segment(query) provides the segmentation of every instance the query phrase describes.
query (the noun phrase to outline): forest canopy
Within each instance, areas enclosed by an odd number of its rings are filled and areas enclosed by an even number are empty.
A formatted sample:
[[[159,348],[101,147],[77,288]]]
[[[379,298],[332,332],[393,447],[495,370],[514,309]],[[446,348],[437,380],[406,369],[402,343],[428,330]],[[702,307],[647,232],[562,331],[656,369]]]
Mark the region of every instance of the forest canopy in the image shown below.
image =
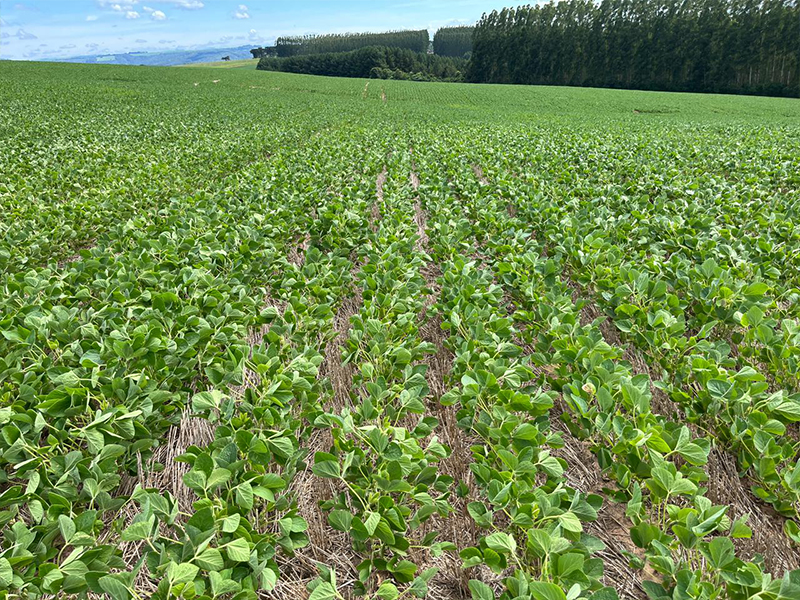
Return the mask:
[[[778,96],[800,96],[800,0],[566,0],[504,9],[484,14],[476,26],[443,27],[436,32],[431,43],[427,30],[280,37],[274,47],[254,50],[254,56],[263,57],[259,69],[353,77],[418,78],[432,80],[618,88],[675,91],[756,94]]]
[[[588,86],[700,92],[744,93],[797,96],[800,91],[800,13],[798,0],[608,0],[597,3],[586,0],[566,0],[556,3],[503,9],[484,15],[475,28],[468,81],[477,82]]]
[[[434,54],[441,56],[460,57],[465,57],[472,51],[472,39],[475,26],[459,26],[457,27],[447,27],[438,29],[433,37],[433,48]]]
[[[415,30],[394,31],[381,33],[353,33],[322,35],[286,36],[277,38],[276,42],[277,56],[282,57],[327,53],[346,52],[372,46],[376,46],[407,49],[416,52],[427,52],[430,44],[429,35],[427,29]]]
[[[430,81],[461,81],[467,65],[467,60],[431,55],[400,48],[368,47],[348,52],[328,53],[287,57],[282,58],[264,57],[258,62],[257,69],[264,70],[329,76]]]

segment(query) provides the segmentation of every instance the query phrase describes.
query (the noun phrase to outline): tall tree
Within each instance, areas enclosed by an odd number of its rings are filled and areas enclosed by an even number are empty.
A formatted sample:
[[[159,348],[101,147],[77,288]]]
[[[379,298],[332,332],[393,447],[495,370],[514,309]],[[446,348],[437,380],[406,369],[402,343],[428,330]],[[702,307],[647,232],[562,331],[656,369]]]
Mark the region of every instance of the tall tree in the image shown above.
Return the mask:
[[[435,34],[433,40],[433,48],[434,54],[441,56],[460,57],[464,57],[471,53],[472,49],[472,39],[474,30],[474,26],[460,26],[458,27],[450,27],[440,28]]]
[[[345,52],[367,47],[376,46],[405,49],[417,52],[427,52],[430,43],[428,30],[408,30],[379,33],[353,33],[324,35],[290,36],[279,37],[276,41],[277,53],[279,57],[313,54]]]
[[[475,82],[516,83],[616,87],[662,90],[743,93],[800,96],[800,0],[599,0],[564,0],[560,2],[504,9],[485,14],[474,29],[468,79]]]

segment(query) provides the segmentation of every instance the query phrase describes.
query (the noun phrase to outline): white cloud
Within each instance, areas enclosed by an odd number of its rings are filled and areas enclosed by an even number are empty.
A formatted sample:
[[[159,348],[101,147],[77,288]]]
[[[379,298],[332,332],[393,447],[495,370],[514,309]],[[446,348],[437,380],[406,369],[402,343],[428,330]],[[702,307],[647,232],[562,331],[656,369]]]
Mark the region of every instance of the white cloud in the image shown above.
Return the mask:
[[[0,39],[5,39],[10,37],[10,33],[9,35],[8,33],[3,31],[4,32],[0,32]]]
[[[95,0],[99,7],[104,8],[109,8],[114,11],[119,12],[127,11],[132,9],[134,5],[138,4],[138,0]]]
[[[126,19],[132,20],[140,18],[140,14],[138,12],[134,11],[127,11],[126,14]]]
[[[163,11],[155,9],[151,7],[147,6],[142,6],[142,11],[146,12],[146,13],[150,14],[152,20],[157,21],[162,21],[167,19],[166,15]]]
[[[89,15],[86,17],[86,21],[89,22],[97,21],[98,20],[98,16],[94,15]]]
[[[245,12],[235,11],[233,15],[235,19],[242,19],[240,20],[250,19],[250,17],[249,13]]]
[[[125,12],[133,10],[135,6],[139,4],[139,0],[96,0],[96,2],[101,8],[108,9],[118,12]],[[187,10],[198,10],[205,7],[204,2],[199,0],[151,0],[151,3],[168,4],[177,8]],[[142,6],[141,10],[151,14],[159,11],[149,6]]]
[[[34,40],[39,38],[35,35],[31,33],[27,32],[22,29],[18,29],[16,36],[19,40]]]
[[[140,0],[96,0],[97,5],[102,9],[109,10],[123,15],[129,19],[139,18],[131,16],[132,12],[138,14],[137,10],[135,10]]]
[[[141,44],[143,44],[148,43],[148,40],[144,39],[136,39],[135,42]]]
[[[186,10],[198,10],[204,8],[204,2],[197,0],[158,0],[164,3],[168,3],[174,5],[178,8]]]

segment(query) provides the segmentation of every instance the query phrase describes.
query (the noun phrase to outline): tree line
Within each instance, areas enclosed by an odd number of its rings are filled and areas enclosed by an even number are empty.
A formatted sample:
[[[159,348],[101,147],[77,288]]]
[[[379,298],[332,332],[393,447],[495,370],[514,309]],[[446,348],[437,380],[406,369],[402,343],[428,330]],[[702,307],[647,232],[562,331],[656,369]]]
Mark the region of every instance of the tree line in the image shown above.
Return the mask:
[[[472,52],[472,40],[475,26],[459,26],[457,27],[447,27],[437,30],[433,39],[433,48],[434,54],[441,56],[458,57],[466,57]]]
[[[334,52],[283,57],[262,57],[256,68],[262,70],[343,77],[394,79],[426,81],[462,81],[467,64],[467,60],[448,57],[443,57],[413,51],[408,49],[372,46],[347,52]]]
[[[415,30],[394,31],[381,33],[352,33],[323,35],[287,36],[276,38],[276,52],[279,57],[287,57],[314,54],[346,52],[372,46],[399,48],[421,53],[427,52],[430,44],[429,35],[427,29]]]
[[[266,47],[260,47],[251,49],[250,52],[253,56],[253,58],[259,59],[265,56],[277,56],[277,48],[274,46],[268,46]]]
[[[740,93],[800,96],[800,0],[603,0],[598,3],[587,0],[564,0],[558,3],[508,8],[483,15],[475,28],[467,80],[475,82],[592,86],[678,91]]]

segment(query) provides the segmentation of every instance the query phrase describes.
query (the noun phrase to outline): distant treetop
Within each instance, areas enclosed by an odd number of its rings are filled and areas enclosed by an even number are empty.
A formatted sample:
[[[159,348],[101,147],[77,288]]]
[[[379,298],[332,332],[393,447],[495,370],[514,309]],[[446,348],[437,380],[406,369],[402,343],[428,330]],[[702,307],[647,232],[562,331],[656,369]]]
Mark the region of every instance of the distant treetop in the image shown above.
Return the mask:
[[[440,28],[435,34],[433,40],[433,50],[436,55],[455,57],[464,57],[472,51],[472,42],[475,26],[455,26],[451,27]]]
[[[468,78],[472,82],[592,86],[678,91],[740,93],[797,96],[800,92],[800,2],[796,0],[640,0],[633,2],[629,0],[565,0],[560,2],[510,8],[485,14],[475,28]]]
[[[428,30],[411,30],[393,31],[381,33],[353,33],[280,37],[276,39],[277,56],[282,57],[310,54],[345,52],[371,46],[406,49],[416,52],[427,52],[430,43]]]

